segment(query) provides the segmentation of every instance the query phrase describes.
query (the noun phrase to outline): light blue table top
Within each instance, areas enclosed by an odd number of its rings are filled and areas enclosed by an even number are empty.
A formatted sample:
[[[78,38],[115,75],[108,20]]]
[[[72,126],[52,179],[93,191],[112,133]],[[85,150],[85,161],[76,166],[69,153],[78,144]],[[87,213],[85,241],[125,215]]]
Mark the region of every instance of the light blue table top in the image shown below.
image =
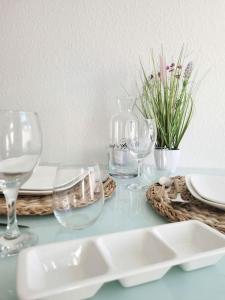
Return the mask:
[[[156,214],[149,204],[145,200],[144,192],[131,192],[126,189],[127,181],[117,180],[117,190],[113,197],[106,201],[103,213],[94,225],[88,228],[77,231],[71,231],[63,229],[57,222],[53,216],[31,217],[18,217],[19,223],[29,225],[33,231],[37,233],[39,237],[39,244],[43,244],[72,239],[91,236],[152,226],[165,223],[165,219]],[[178,267],[173,268],[160,280],[131,288],[124,288],[116,281],[105,284],[95,296],[92,300],[116,300],[127,300],[147,299],[168,300],[210,300],[214,299],[221,300],[225,300],[225,257],[217,265],[190,272],[184,272]],[[0,300],[13,300],[18,299],[16,293],[16,265],[17,257],[11,257],[4,259],[0,259]],[[181,175],[188,173],[199,173],[225,175],[225,169],[180,169],[177,173]]]

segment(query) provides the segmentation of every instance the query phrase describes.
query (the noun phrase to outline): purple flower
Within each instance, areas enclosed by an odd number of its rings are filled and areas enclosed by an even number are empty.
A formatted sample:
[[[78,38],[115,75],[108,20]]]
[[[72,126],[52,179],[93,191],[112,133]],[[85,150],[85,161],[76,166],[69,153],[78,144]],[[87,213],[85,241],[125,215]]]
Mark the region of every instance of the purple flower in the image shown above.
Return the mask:
[[[190,78],[193,68],[193,63],[191,62],[189,62],[186,67],[185,71],[184,72],[184,80],[188,80]]]

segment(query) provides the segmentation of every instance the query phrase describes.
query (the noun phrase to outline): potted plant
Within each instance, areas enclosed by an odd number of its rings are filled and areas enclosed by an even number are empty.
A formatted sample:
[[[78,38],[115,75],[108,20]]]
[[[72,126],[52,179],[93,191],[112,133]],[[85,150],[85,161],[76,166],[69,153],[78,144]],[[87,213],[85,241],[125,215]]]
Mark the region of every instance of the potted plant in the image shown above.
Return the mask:
[[[141,63],[142,73],[142,85],[139,99],[140,102],[137,106],[145,118],[153,118],[155,121],[157,129],[157,139],[155,149],[155,161],[157,169],[166,169],[174,172],[180,159],[180,150],[179,146],[191,120],[193,109],[193,101],[192,92],[193,84],[191,84],[192,70],[193,69],[192,62],[185,63],[184,54],[184,49],[182,48],[178,57],[177,61],[166,64],[165,55],[161,54],[158,60],[156,60],[152,51],[151,58],[151,73],[147,74],[142,64]]]

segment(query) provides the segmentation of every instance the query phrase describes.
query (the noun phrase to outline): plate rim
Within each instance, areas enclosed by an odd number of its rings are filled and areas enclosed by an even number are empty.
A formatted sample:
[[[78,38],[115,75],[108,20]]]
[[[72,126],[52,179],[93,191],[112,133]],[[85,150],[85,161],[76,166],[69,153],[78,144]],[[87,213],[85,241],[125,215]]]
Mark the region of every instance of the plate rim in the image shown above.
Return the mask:
[[[204,198],[200,195],[198,193],[194,188],[192,185],[190,178],[191,178],[191,175],[185,175],[185,180],[188,191],[190,192],[192,196],[200,201],[209,205],[220,209],[225,210],[225,204],[223,204],[215,202],[209,200]]]

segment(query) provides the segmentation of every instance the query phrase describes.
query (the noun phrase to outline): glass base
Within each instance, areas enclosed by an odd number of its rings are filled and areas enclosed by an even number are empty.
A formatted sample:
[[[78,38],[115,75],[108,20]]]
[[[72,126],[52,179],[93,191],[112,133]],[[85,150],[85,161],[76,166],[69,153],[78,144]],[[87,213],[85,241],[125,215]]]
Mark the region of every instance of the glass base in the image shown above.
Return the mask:
[[[139,183],[133,183],[131,184],[130,184],[126,187],[131,191],[138,191],[142,190],[145,186]]]
[[[64,227],[71,230],[75,229],[76,230],[83,229],[91,225],[96,222],[96,221],[100,215],[100,213],[93,219],[86,213],[75,213],[75,211],[73,215],[73,212],[67,213],[69,212],[62,212],[54,211],[54,214],[59,223]]]
[[[14,239],[6,239],[4,235],[5,234],[0,235],[0,257],[4,257],[16,255],[17,254],[23,249],[34,245],[37,244],[38,240],[38,236],[37,235],[33,233],[28,231],[23,231],[18,237]]]
[[[124,179],[134,178],[137,177],[137,173],[127,174],[113,172],[109,172],[109,176],[110,175],[117,178]]]

